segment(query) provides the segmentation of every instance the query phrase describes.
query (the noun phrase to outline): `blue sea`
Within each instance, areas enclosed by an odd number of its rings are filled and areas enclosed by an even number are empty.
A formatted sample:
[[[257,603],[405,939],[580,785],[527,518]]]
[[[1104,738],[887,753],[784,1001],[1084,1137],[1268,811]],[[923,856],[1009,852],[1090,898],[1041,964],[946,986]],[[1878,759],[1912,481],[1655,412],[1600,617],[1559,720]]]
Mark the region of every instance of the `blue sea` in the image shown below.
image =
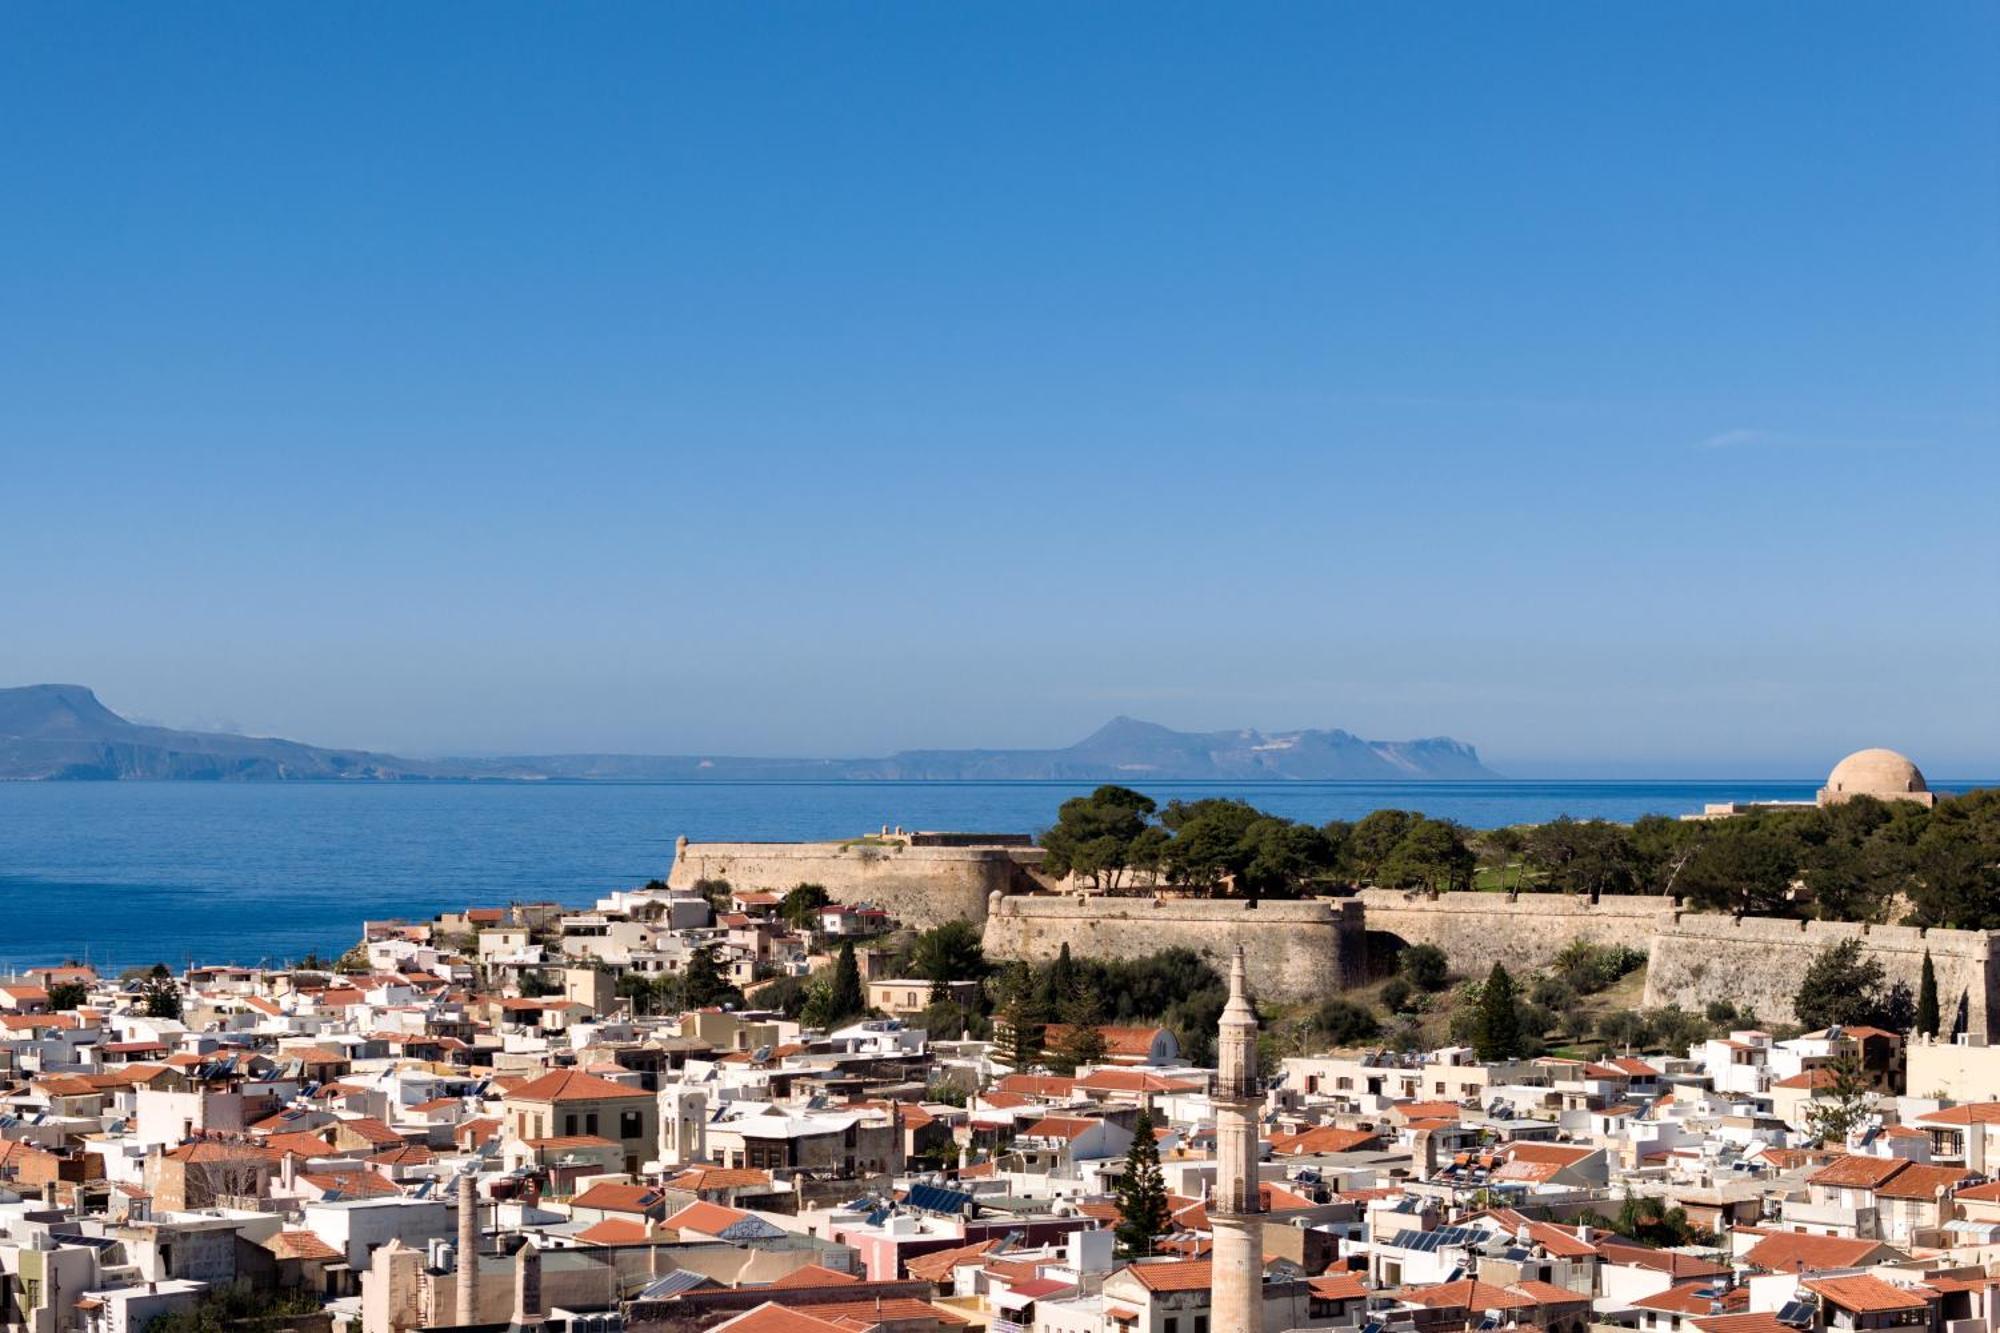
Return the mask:
[[[443,909],[530,899],[587,905],[607,891],[667,875],[675,839],[777,840],[853,837],[891,823],[909,828],[1036,832],[1048,826],[1062,800],[1090,789],[1093,783],[979,782],[387,784],[342,783],[0,783],[0,969],[77,958],[113,968],[160,961],[260,963],[342,951],[357,941],[363,919],[429,916]],[[1398,806],[1484,828],[1569,815],[1617,819],[1695,811],[1712,799],[1810,799],[1817,781],[1791,782],[1503,782],[1161,783],[1145,787],[1158,801],[1234,795],[1274,813],[1316,823]]]

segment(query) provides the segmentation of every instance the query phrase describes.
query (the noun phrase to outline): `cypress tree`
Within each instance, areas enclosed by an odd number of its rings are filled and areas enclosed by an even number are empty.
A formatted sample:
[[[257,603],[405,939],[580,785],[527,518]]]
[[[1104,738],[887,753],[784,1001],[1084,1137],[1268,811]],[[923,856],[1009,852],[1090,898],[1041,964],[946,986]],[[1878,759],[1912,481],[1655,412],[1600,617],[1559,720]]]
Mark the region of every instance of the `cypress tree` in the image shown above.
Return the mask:
[[[1930,953],[1927,949],[1923,958],[1916,1021],[1916,1029],[1919,1034],[1930,1037],[1937,1037],[1941,1024],[1941,1017],[1936,974]]]
[[[1126,1168],[1115,1191],[1120,1218],[1115,1231],[1118,1248],[1127,1258],[1149,1255],[1155,1239],[1169,1225],[1170,1213],[1150,1111],[1142,1110],[1133,1127],[1134,1136],[1126,1158]]]
[[[841,946],[828,998],[829,1026],[867,1013],[867,1004],[852,940],[844,940]]]
[[[1521,1046],[1520,1020],[1515,986],[1510,974],[1496,961],[1481,991],[1474,1038],[1475,1053],[1481,1061],[1493,1061],[1511,1058],[1519,1053]]]

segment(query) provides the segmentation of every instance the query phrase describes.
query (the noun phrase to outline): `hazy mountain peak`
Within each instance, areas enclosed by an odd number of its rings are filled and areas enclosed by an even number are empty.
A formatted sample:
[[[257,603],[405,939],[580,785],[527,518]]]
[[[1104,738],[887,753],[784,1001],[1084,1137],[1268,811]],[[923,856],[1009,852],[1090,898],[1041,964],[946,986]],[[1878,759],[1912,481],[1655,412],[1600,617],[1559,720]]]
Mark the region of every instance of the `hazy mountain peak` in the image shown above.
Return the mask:
[[[85,686],[52,684],[0,689],[0,778],[23,779],[459,779],[612,778],[624,780],[722,778],[1077,780],[1081,781],[1468,778],[1496,777],[1480,763],[1473,747],[1444,737],[1402,742],[1365,741],[1341,730],[1265,733],[1252,729],[1192,734],[1121,714],[1072,746],[1051,750],[913,750],[879,759],[755,759],[714,756],[581,755],[417,761],[361,751],[320,748],[284,740],[136,725],[107,708]]]
[[[127,727],[131,725],[103,705],[88,686],[74,684],[40,684],[0,690],[0,736],[94,735]]]

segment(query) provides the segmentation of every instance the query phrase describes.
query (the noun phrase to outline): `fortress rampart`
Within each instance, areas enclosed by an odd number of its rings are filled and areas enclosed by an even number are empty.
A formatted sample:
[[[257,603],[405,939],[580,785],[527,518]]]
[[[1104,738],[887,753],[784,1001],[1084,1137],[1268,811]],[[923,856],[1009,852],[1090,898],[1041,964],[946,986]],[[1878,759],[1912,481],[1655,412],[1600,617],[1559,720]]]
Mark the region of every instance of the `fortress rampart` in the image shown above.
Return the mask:
[[[1924,954],[1932,956],[1944,1020],[1948,1028],[1962,1015],[1970,1032],[1989,1033],[1989,1018],[2000,1009],[1996,1002],[1996,945],[2000,937],[1990,932],[1681,913],[1656,933],[1650,943],[1645,1003],[1699,1009],[1712,999],[1725,999],[1769,1022],[1792,1019],[1792,998],[1814,956],[1844,939],[1858,939],[1864,952],[1883,966],[1886,982],[1907,984],[1913,997],[1918,991]]]
[[[1962,1003],[1969,1031],[1987,1032],[1989,1016],[2000,1012],[2000,935],[1984,932],[1694,913],[1677,910],[1674,899],[1660,896],[1605,896],[1596,903],[1567,895],[1448,893],[1435,898],[1378,889],[1359,892],[1369,932],[1384,946],[1426,943],[1442,948],[1461,972],[1477,976],[1497,960],[1516,973],[1546,966],[1572,939],[1642,948],[1649,954],[1643,1005],[1703,1010],[1710,1001],[1725,1000],[1769,1023],[1793,1020],[1792,999],[1815,955],[1844,939],[1857,938],[1866,954],[1882,964],[1887,982],[1918,989],[1924,953],[1930,952],[1948,1024]]]
[[[1242,899],[1189,899],[1141,897],[995,896],[985,916],[984,946],[988,956],[1003,959],[1043,960],[1054,957],[1065,943],[1077,957],[1135,959],[1172,947],[1185,947],[1208,958],[1222,972],[1234,947],[1242,944],[1260,992],[1280,1000],[1317,1000],[1366,979],[1362,907],[1350,900],[1262,901],[1254,905]]]
[[[1792,998],[1813,958],[1831,944],[1855,937],[1889,980],[1917,990],[1925,951],[1932,956],[1947,1024],[1962,1016],[1968,1031],[1984,1035],[2000,1009],[2000,933],[1689,913],[1665,896],[1608,895],[1597,901],[1556,894],[1445,893],[1437,896],[1369,888],[1349,898],[1291,901],[1057,894],[1036,873],[1042,853],[1030,847],[912,845],[889,838],[824,843],[679,843],[669,883],[684,890],[703,878],[725,879],[737,887],[782,892],[804,882],[819,883],[838,901],[873,903],[918,930],[959,918],[983,925],[986,951],[992,958],[1046,960],[1067,943],[1077,956],[1135,958],[1178,945],[1219,961],[1241,943],[1264,992],[1279,1000],[1316,1000],[1366,981],[1404,946],[1427,943],[1442,948],[1463,975],[1480,976],[1497,960],[1518,974],[1545,967],[1573,940],[1643,949],[1649,954],[1643,1004],[1699,1010],[1722,999],[1768,1023],[1793,1020]]]
[[[1569,895],[1523,894],[1511,899],[1502,893],[1456,892],[1431,896],[1394,890],[1366,889],[1355,896],[1365,907],[1367,928],[1373,934],[1392,936],[1388,946],[1430,944],[1443,949],[1459,972],[1482,976],[1496,960],[1517,973],[1546,966],[1573,940],[1580,937],[1594,944],[1648,948],[1649,940],[1674,914],[1674,899],[1662,896],[1606,896],[1597,903]]]
[[[1043,856],[1039,849],[1027,847],[912,846],[900,841],[870,839],[812,843],[696,842],[677,841],[675,862],[667,883],[675,889],[689,889],[701,879],[724,879],[736,888],[784,892],[804,882],[822,885],[836,902],[875,904],[906,925],[923,930],[956,918],[983,922],[992,893],[1026,893],[1039,887],[1030,872]]]

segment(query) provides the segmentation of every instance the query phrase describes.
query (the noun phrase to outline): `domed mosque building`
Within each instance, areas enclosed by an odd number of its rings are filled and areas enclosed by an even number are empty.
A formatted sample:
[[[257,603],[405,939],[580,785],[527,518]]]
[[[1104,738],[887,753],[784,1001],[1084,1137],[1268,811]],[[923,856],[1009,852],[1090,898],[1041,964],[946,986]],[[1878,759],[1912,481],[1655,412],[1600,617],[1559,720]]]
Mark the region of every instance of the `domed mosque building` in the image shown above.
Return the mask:
[[[1911,801],[1928,808],[1935,805],[1935,795],[1929,791],[1923,774],[1911,760],[1896,751],[1882,748],[1869,748],[1850,754],[1834,767],[1825,786],[1818,793],[1817,802],[1821,807],[1837,804],[1863,795],[1884,801]]]
[[[1902,753],[1883,748],[1869,748],[1852,753],[1835,765],[1815,802],[1793,801],[1720,802],[1707,804],[1701,813],[1680,816],[1684,820],[1713,820],[1758,812],[1830,806],[1863,796],[1883,801],[1911,801],[1930,809],[1936,800],[1919,768]]]

